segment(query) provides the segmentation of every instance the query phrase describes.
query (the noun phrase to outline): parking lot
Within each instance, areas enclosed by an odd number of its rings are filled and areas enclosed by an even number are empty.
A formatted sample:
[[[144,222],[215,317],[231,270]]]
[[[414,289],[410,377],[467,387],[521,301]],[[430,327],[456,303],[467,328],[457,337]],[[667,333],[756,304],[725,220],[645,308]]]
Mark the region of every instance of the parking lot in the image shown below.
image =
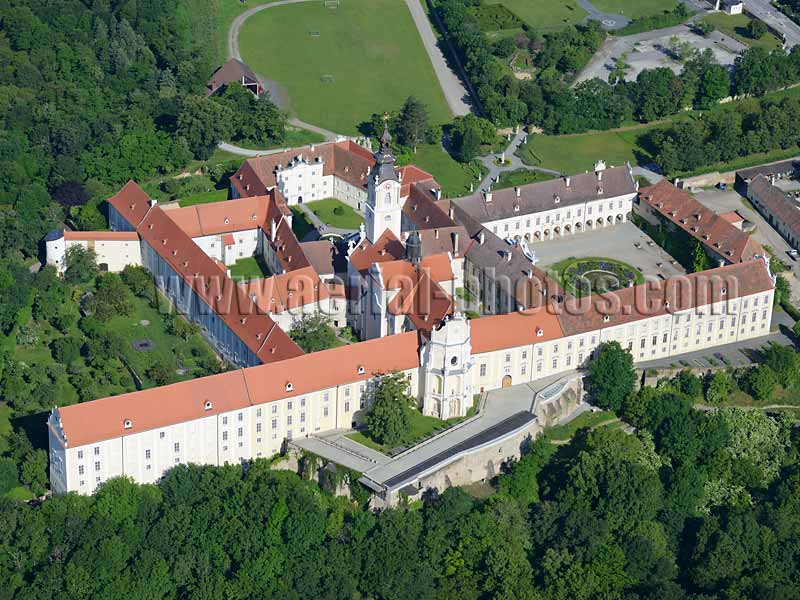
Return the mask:
[[[648,236],[631,222],[626,222],[617,225],[537,243],[531,246],[535,252],[539,267],[546,270],[554,264],[571,257],[598,257],[615,259],[627,263],[636,268],[646,277],[669,277],[686,274],[683,268]]]

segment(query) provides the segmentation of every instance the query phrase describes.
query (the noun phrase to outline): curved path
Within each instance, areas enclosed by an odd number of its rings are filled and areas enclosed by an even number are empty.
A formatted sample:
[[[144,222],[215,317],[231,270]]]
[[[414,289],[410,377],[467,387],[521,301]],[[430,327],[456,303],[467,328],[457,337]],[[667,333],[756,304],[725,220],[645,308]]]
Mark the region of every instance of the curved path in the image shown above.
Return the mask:
[[[600,21],[604,28],[610,30],[620,29],[629,24],[631,20],[623,15],[607,13],[598,9],[588,0],[577,0],[579,5],[590,15],[584,20],[596,20]]]
[[[470,112],[470,107],[465,101],[469,96],[462,83],[449,67],[437,45],[437,41],[430,24],[419,0],[405,0],[405,1],[433,67],[450,110],[457,116],[465,115]],[[263,10],[275,7],[319,0],[276,0],[250,8],[235,18],[228,32],[228,57],[242,61],[238,40],[241,27],[249,17]],[[334,132],[291,117],[288,121],[291,125],[320,134],[328,141],[332,141],[342,136]],[[224,151],[250,157],[271,154],[277,151],[250,150],[227,143],[222,143],[218,146]],[[260,82],[266,90],[268,82],[258,75]]]

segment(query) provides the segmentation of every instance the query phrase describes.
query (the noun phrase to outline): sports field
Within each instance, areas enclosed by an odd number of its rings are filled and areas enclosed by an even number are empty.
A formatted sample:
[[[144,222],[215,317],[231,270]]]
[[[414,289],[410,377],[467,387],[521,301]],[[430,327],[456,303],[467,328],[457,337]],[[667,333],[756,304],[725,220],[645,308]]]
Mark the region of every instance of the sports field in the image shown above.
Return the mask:
[[[679,0],[591,0],[591,3],[599,10],[607,13],[620,14],[632,19],[660,14],[673,9],[677,6]]]
[[[397,110],[410,94],[427,105],[433,122],[446,122],[452,118],[434,71],[410,14],[404,3],[397,0],[341,0],[337,9],[326,8],[322,1],[268,8],[250,17],[240,30],[239,45],[243,59],[261,76],[278,82],[287,90],[292,110],[300,119],[343,134],[358,134],[357,127],[374,113]]]
[[[569,24],[579,23],[588,15],[578,4],[576,0],[486,0],[485,4],[502,4],[514,13],[534,29],[553,29]]]

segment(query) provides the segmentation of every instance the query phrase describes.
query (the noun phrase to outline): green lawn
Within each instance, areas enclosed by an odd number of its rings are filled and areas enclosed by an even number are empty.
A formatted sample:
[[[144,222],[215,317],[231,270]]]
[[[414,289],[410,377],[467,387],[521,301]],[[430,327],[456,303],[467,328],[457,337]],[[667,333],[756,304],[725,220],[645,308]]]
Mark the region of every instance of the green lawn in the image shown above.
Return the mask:
[[[215,189],[210,191],[191,195],[181,199],[179,202],[180,207],[185,207],[200,204],[210,203],[227,200],[228,196],[228,189],[223,189],[219,190]]]
[[[579,23],[588,15],[578,4],[576,0],[485,0],[485,4],[502,4],[523,20],[531,27],[535,29],[552,29],[561,27],[565,25]]]
[[[308,216],[304,212],[299,206],[291,206],[292,215],[292,229],[299,241],[303,241],[307,234],[315,228],[309,220]]]
[[[759,39],[752,39],[747,34],[747,29],[749,24],[753,19],[747,15],[728,15],[721,12],[708,15],[703,20],[715,26],[717,30],[730,36],[742,43],[749,46],[760,46],[765,48],[770,51],[782,47],[780,40],[775,35],[768,31]]]
[[[332,227],[346,229],[358,229],[363,220],[362,216],[351,207],[338,200],[333,198],[320,200],[306,203],[306,207],[312,211],[322,222]]]
[[[260,12],[249,18],[241,30],[239,41],[242,57],[261,76],[276,81],[286,88],[294,111],[301,119],[344,134],[356,134],[358,126],[373,114],[398,109],[407,96],[413,95],[427,105],[433,121],[443,123],[452,118],[434,71],[405,3],[395,0],[347,0],[334,9],[327,8],[320,2],[275,7]]]
[[[269,270],[263,262],[255,257],[246,257],[240,259],[230,267],[231,278],[235,280],[243,279],[247,280],[256,279],[262,279],[270,276]]]
[[[398,157],[398,165],[413,164],[432,174],[436,180],[442,187],[444,197],[458,197],[467,194],[471,182],[476,188],[483,176],[482,168],[476,164],[462,164],[454,159],[437,144],[419,145],[416,154],[409,154]]]
[[[571,439],[579,430],[593,427],[605,421],[615,418],[613,411],[602,411],[598,412],[585,412],[580,415],[568,423],[551,427],[545,429],[545,434],[549,440],[562,441]]]
[[[645,282],[643,274],[634,267],[622,261],[603,257],[572,257],[558,262],[547,267],[548,273],[560,282],[563,287],[570,293],[579,297],[583,295],[581,290],[576,288],[575,283],[577,276],[574,271],[567,276],[566,272],[578,263],[587,263],[584,269],[599,270],[614,273],[618,280],[625,279],[619,283],[625,288],[631,279],[625,273],[632,273],[634,284],[639,285]],[[591,282],[592,293],[598,293],[593,279],[588,275],[586,276]],[[609,263],[603,269],[598,263]]]
[[[621,14],[629,18],[634,19],[659,14],[663,12],[670,11],[678,5],[678,0],[591,0],[593,5],[598,9],[604,12],[616,14]]]
[[[285,138],[281,142],[264,145],[248,140],[237,140],[233,142],[236,145],[244,148],[256,150],[266,150],[278,148],[292,148],[325,142],[325,138],[320,134],[304,129],[291,126],[287,126]]]
[[[384,453],[388,453],[396,447],[405,446],[411,446],[439,431],[456,423],[463,419],[457,418],[451,419],[444,421],[434,417],[426,416],[414,409],[411,414],[411,425],[409,430],[399,443],[394,446],[389,447],[380,444],[369,437],[368,432],[356,432],[347,434],[347,437],[370,448]]]
[[[518,169],[514,171],[505,172],[500,175],[500,180],[494,186],[495,189],[501,189],[516,186],[520,186],[532,183],[548,180],[554,178],[550,175],[537,171],[533,171],[526,169]]]
[[[633,165],[652,160],[646,150],[639,143],[639,137],[664,124],[653,124],[639,127],[571,135],[552,136],[543,134],[529,135],[527,144],[520,148],[517,153],[524,163],[556,170],[566,174],[578,173],[593,169],[596,162],[602,159],[609,165],[621,165],[628,161]]]

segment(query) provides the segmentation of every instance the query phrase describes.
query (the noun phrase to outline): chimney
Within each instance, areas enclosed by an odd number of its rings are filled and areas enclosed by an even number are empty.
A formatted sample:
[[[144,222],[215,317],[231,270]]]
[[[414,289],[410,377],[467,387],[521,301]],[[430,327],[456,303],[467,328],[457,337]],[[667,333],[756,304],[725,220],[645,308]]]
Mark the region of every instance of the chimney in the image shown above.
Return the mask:
[[[271,241],[275,241],[277,234],[277,222],[274,218],[271,222]]]
[[[454,256],[458,256],[459,252],[459,236],[458,232],[454,232],[453,234],[452,232],[452,236],[454,251]]]
[[[435,193],[436,201],[441,200],[442,194],[441,188],[437,188],[434,192]]]
[[[596,172],[597,176],[598,182],[601,182],[602,180],[602,176],[603,172],[604,171],[600,170]]]
[[[490,203],[492,200],[492,192],[490,191],[485,191],[484,194],[484,198],[486,203]]]
[[[511,262],[512,258],[512,253],[510,250],[506,252],[506,258],[507,262]]]
[[[526,269],[525,272],[529,280],[533,278],[533,270],[531,269]]]
[[[315,145],[312,144],[310,147],[310,151],[313,152],[315,151]]]
[[[515,193],[517,198],[520,198],[521,196],[521,188],[519,187],[515,187]]]
[[[571,177],[567,176],[565,178],[565,185],[568,189],[570,187],[571,183]]]
[[[485,233],[482,231],[481,230],[478,237],[480,246],[481,245],[483,245],[485,241]]]
[[[403,177],[403,173],[402,169],[397,171],[398,181],[402,183]]]
[[[439,240],[439,230],[437,229],[434,230],[435,239]]]
[[[371,166],[368,165],[366,168],[366,175],[369,176],[371,171]]]
[[[453,204],[451,204],[448,211],[448,215],[451,220],[454,219],[454,209],[452,205]]]

